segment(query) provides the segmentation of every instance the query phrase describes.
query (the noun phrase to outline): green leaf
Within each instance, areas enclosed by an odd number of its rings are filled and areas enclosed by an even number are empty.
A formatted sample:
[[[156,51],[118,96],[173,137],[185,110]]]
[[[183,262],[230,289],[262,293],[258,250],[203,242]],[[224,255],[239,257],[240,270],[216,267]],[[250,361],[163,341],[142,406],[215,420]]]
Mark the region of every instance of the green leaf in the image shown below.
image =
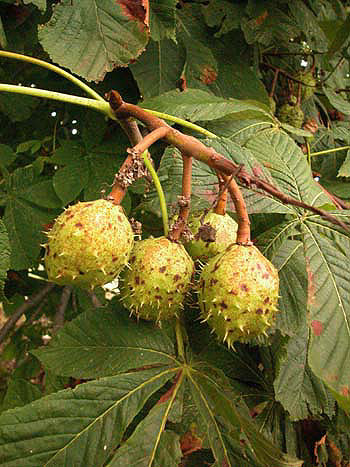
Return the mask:
[[[159,41],[166,38],[171,39],[175,41],[176,37],[175,26],[175,15],[177,0],[153,0],[150,4],[150,28],[151,38],[155,41]]]
[[[240,22],[242,17],[244,13],[244,6],[240,5],[233,4],[225,0],[211,0],[208,4],[202,7],[203,16],[206,22],[209,27],[218,27],[218,31],[215,33],[215,37],[219,37],[234,29],[240,28]]]
[[[147,365],[172,365],[175,361],[173,343],[163,330],[154,328],[152,324],[142,321],[136,322],[128,317],[128,313],[119,304],[115,304],[111,309],[100,308],[89,311],[80,315],[71,322],[66,324],[54,338],[48,346],[36,350],[32,352],[45,366],[55,373],[64,376],[74,376],[78,378],[90,378],[111,375]]]
[[[209,44],[216,60],[218,64],[218,74],[217,78],[213,83],[209,85],[209,89],[216,95],[222,97],[258,101],[265,104],[270,114],[268,121],[271,119],[270,106],[267,92],[257,72],[251,65],[251,57],[250,50],[243,38],[241,31],[235,30],[225,36],[218,41],[209,40]],[[232,43],[236,46],[232,50]],[[230,50],[229,54],[226,53]]]
[[[102,466],[112,451],[122,440],[125,430],[140,411],[150,396],[164,385],[175,373],[177,369],[161,369],[157,368],[104,378],[79,385],[74,390],[68,389],[45,397],[26,406],[5,412],[0,416],[0,449],[2,453],[1,463],[9,467],[21,465],[25,467],[42,465],[58,467],[69,465],[89,467]]]
[[[289,9],[291,17],[294,18],[300,31],[306,36],[306,41],[310,48],[319,52],[327,52],[328,41],[322,29],[319,25],[316,17],[306,4],[300,0],[294,0],[293,5],[289,4]]]
[[[166,197],[168,205],[172,204],[176,205],[178,197],[181,193],[182,165],[182,159],[179,151],[174,148],[167,148],[162,158],[158,172]],[[217,177],[214,171],[204,163],[194,160],[193,162],[192,185],[192,209],[197,204],[201,204],[202,208],[204,200],[206,207],[216,199],[219,190]],[[243,164],[249,173],[257,173],[266,180],[270,182],[272,181],[267,169],[264,167],[255,159],[250,151],[225,138],[202,140],[207,146],[211,147],[219,153],[238,164]],[[263,193],[252,191],[244,188],[243,192],[249,213],[268,212],[277,212],[281,213],[294,212],[291,208],[272,198]],[[146,196],[148,197],[147,208],[155,212],[159,212],[159,202],[155,190],[153,190]],[[234,212],[234,206],[229,198],[228,205],[228,209]],[[198,203],[198,199],[203,201]]]
[[[2,49],[6,49],[7,47],[7,41],[6,34],[4,29],[3,24],[1,17],[0,18],[0,46]]]
[[[323,90],[331,105],[341,112],[346,115],[350,115],[350,103],[347,98],[346,94],[338,93],[336,92],[334,88],[326,85],[324,87],[323,85]]]
[[[331,419],[335,412],[335,402],[328,392],[326,387],[321,380],[314,375],[309,366],[307,360],[308,354],[309,330],[305,319],[295,335],[289,339],[286,350],[286,354],[279,366],[278,371],[278,375],[274,383],[275,393],[275,397],[289,413],[291,421],[306,419],[310,416],[314,416],[320,414],[325,414]]]
[[[322,185],[329,191],[339,197],[345,199],[350,199],[350,194],[348,182],[336,181],[325,180],[321,179]]]
[[[142,5],[138,8],[123,2],[118,3],[112,0],[86,0],[82,2],[72,2],[68,0],[64,0],[56,4],[50,21],[39,30],[39,38],[42,45],[53,61],[58,63],[90,81],[101,81],[107,72],[111,71],[117,66],[124,66],[139,56],[146,46],[148,39],[148,28],[146,24],[146,8]]]
[[[348,285],[350,281],[350,270],[345,266],[349,263],[350,241],[349,235],[344,233],[341,229],[321,219],[317,216],[309,216],[303,226],[305,253],[309,280],[308,289],[308,307],[310,314],[310,345],[308,359],[309,364],[313,372],[325,382],[339,402],[347,410],[350,406],[350,368],[347,363],[350,352],[350,298]],[[349,220],[349,212],[333,213],[345,222]]]
[[[275,129],[269,129],[260,132],[248,141],[246,146],[260,163],[268,167],[274,179],[274,183],[288,195],[296,199],[313,205],[320,206],[324,204],[329,203],[329,199],[313,179],[311,170],[302,151],[288,135]]]
[[[268,121],[272,117],[259,102],[220,98],[209,93],[198,89],[188,89],[182,92],[176,90],[168,92],[159,96],[145,100],[142,104],[142,107],[153,110],[170,114],[177,117],[195,122],[201,120],[214,120],[229,115],[231,119],[240,120],[243,116],[246,118],[254,118],[261,117]]]
[[[242,18],[241,27],[247,43],[252,44],[258,42],[265,45],[275,44],[279,46],[286,44],[290,38],[296,36],[299,32],[299,30],[290,16],[284,11],[282,11],[276,3],[272,1],[267,1],[263,3],[255,1],[251,1],[247,9],[248,17]]]
[[[24,379],[20,378],[11,378],[9,382],[5,396],[2,405],[1,409],[4,411],[12,408],[19,407],[23,406],[35,400],[40,398],[42,395],[40,388],[36,385],[31,383]]]
[[[165,425],[167,420],[181,382],[179,382],[175,388],[172,394],[167,401],[160,403],[153,407],[148,415],[138,425],[128,440],[122,444],[108,465],[110,467],[120,467],[136,465],[139,467],[161,466],[174,467],[178,466],[182,456],[179,440],[179,436],[174,433],[168,431],[164,431]]]
[[[206,429],[211,448],[218,465],[236,466],[238,461],[245,458],[250,461],[247,465],[254,465],[253,462],[265,467],[302,466],[302,461],[291,458],[283,453],[259,433],[257,428],[249,416],[249,412],[242,402],[230,390],[227,380],[216,370],[203,367],[200,364],[188,373],[188,377],[192,396],[202,418],[202,422]]]
[[[328,49],[327,54],[328,59],[330,59],[334,57],[334,53],[335,55],[349,38],[350,24],[350,15],[349,15],[340,27],[337,28],[335,37],[330,45]]]
[[[61,145],[54,153],[51,157],[51,162],[56,163],[62,165],[68,164],[82,157],[83,147],[79,142],[66,140],[62,141]]]
[[[297,229],[300,220],[296,217],[288,222],[286,222],[270,229],[258,237],[257,243],[266,257],[269,258],[278,270],[280,280],[279,305],[280,312],[277,316],[276,327],[288,335],[294,335],[305,321],[306,317],[307,293],[307,277],[303,246],[302,242],[290,239],[293,235],[298,234]]]
[[[87,161],[83,159],[73,161],[68,165],[57,170],[52,181],[54,188],[61,201],[64,206],[77,198],[77,197],[86,186],[89,179],[89,165]]]
[[[7,277],[7,271],[10,267],[10,254],[11,256],[9,237],[5,226],[2,220],[0,218],[0,299],[3,300],[4,296],[3,292],[5,281]]]
[[[338,177],[350,177],[350,152],[348,149],[346,157],[340,168],[338,172]]]
[[[31,150],[31,153],[35,152],[40,149],[41,145],[41,142],[38,140],[29,140],[19,144],[16,149],[16,152],[19,153],[23,153],[28,151]],[[34,152],[33,150],[34,147]]]
[[[93,200],[101,197],[101,190],[109,190],[112,185],[114,177],[122,162],[121,158],[116,157],[116,154],[121,155],[125,153],[124,139],[120,138],[120,141],[113,141],[105,143],[96,144],[102,136],[100,135],[95,138],[84,135],[85,141],[85,146],[80,142],[64,142],[61,147],[57,150],[52,158],[52,161],[65,166],[58,169],[53,178],[53,184],[56,192],[64,205],[76,199],[79,194],[83,191],[85,201]]]
[[[38,179],[38,181],[27,188],[24,195],[25,195],[27,201],[35,204],[42,207],[47,208],[62,208],[62,203],[56,194],[54,189],[52,180]]]
[[[184,68],[181,77],[182,78],[184,87],[203,89],[207,89],[207,86],[216,81],[218,74],[218,64],[210,48],[206,45],[192,36],[190,40],[187,36],[183,38],[182,43],[186,52],[186,56]]]
[[[180,45],[169,39],[164,39],[157,42],[150,39],[146,50],[136,62],[129,67],[139,87],[141,94],[144,98],[155,96],[176,88],[182,72],[185,58],[183,49]]]
[[[0,112],[4,114],[13,122],[21,122],[27,120],[32,114],[34,110],[39,104],[39,99],[34,97],[22,95],[7,93],[0,93]]]
[[[11,147],[4,144],[0,144],[0,166],[5,167],[9,165],[15,160],[17,156],[15,152],[13,151]]]
[[[40,251],[41,245],[45,240],[43,232],[44,226],[55,217],[55,213],[50,213],[29,201],[30,198],[37,199],[38,193],[41,192],[43,197],[40,203],[45,204],[53,202],[55,205],[55,197],[51,186],[44,183],[41,178],[35,177],[34,172],[32,167],[18,168],[6,181],[6,186],[7,192],[5,213],[3,219],[8,232],[11,246],[11,268],[18,270],[27,268],[33,266],[38,259]],[[44,199],[48,194],[48,200]]]
[[[208,122],[205,127],[210,131],[219,136],[227,138],[238,144],[244,146],[251,137],[263,130],[274,125],[272,122],[266,119],[265,121],[260,118],[253,119],[239,120],[232,119],[230,115],[228,116]]]
[[[24,0],[24,4],[29,4],[29,3],[33,4],[38,7],[37,8],[43,12],[46,10],[46,0]]]

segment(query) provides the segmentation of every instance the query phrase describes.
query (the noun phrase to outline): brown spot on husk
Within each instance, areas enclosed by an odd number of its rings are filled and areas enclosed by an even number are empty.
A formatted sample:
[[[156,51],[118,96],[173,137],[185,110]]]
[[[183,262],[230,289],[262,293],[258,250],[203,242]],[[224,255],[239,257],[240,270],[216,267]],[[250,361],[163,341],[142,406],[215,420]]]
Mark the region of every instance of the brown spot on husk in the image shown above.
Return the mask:
[[[323,330],[323,326],[322,322],[317,320],[313,320],[311,323],[311,325],[314,335],[318,336],[322,334]]]

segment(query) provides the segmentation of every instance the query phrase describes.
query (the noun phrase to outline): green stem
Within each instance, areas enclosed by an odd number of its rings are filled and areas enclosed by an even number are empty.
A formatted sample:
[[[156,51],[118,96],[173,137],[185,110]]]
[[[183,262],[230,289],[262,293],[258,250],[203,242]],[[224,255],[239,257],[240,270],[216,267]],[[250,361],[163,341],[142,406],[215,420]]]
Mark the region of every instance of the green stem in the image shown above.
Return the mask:
[[[327,154],[336,152],[347,149],[350,149],[350,146],[342,146],[344,147],[335,148],[322,151],[316,152],[310,154],[311,157]]]
[[[178,356],[180,360],[184,362],[185,360],[185,354],[183,336],[182,332],[182,328],[181,317],[177,317],[176,319],[175,328],[177,344]]]
[[[146,111],[155,116],[159,118],[177,123],[183,126],[198,132],[202,134],[211,138],[217,138],[217,135],[195,124],[174,116],[164,113],[152,110],[147,109],[143,109]]]
[[[150,173],[152,177],[154,184],[156,188],[159,199],[163,224],[164,235],[167,236],[169,227],[168,226],[168,216],[165,196],[160,182],[157,174],[148,156],[148,152],[147,150],[142,153],[142,155],[145,165]]]
[[[310,144],[306,139],[305,137],[306,144],[307,154],[307,160],[310,167],[311,167],[311,157]]]
[[[104,101],[66,94],[53,91],[49,91],[41,89],[0,83],[0,92],[9,92],[33,96],[34,97],[46,98],[79,105],[94,109],[105,114],[110,118],[116,120],[116,118],[110,108],[108,102]]]
[[[107,102],[84,83],[67,73],[67,75],[71,76],[76,84],[81,83],[80,87],[86,91],[90,90],[89,94],[93,96],[93,99],[67,94],[35,88],[8,84],[4,84],[0,83],[0,92],[9,92],[56,100],[71,103],[88,107],[103,113],[115,121],[116,119]],[[177,123],[183,126],[191,129],[211,138],[217,138],[217,135],[197,125],[182,119],[163,113],[151,110],[143,109],[149,113],[160,118]]]
[[[0,57],[11,58],[27,62],[46,68],[62,76],[78,86],[94,99],[101,101],[104,101],[103,97],[102,97],[90,87],[79,79],[62,69],[54,65],[39,59],[24,55],[6,51],[0,51]]]

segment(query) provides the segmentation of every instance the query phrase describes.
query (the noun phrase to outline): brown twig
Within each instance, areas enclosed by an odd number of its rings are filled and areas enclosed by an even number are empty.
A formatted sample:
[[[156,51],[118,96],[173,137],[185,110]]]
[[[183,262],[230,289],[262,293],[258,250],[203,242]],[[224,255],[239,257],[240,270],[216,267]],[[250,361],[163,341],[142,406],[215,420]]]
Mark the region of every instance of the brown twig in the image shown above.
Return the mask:
[[[220,173],[217,172],[218,179],[219,185],[219,192],[217,200],[214,209],[215,214],[224,215],[226,214],[227,198],[227,187],[228,183],[224,180]],[[229,177],[226,178],[228,178],[228,182],[230,181]]]
[[[250,234],[250,223],[245,201],[242,193],[234,178],[222,175],[225,181],[229,181],[228,188],[230,195],[235,206],[237,217],[238,222],[237,239],[237,244],[248,245],[252,244]]]
[[[127,119],[120,119],[119,122],[120,125],[126,134],[130,142],[133,146],[139,143],[142,139],[143,138],[137,123],[134,119],[130,118],[125,118]]]
[[[8,335],[15,326],[17,322],[26,311],[35,306],[39,304],[48,293],[50,293],[55,286],[54,284],[48,284],[38,292],[34,294],[30,297],[21,305],[17,309],[6,322],[0,331],[0,345],[6,339]]]
[[[53,333],[55,334],[64,324],[65,316],[65,312],[69,302],[72,292],[72,287],[70,286],[65,286],[62,291],[61,298],[54,318]]]
[[[274,95],[277,82],[279,73],[279,71],[281,70],[278,69],[274,70],[274,76],[269,95],[269,97],[272,97],[272,99]]]
[[[183,164],[182,191],[182,195],[178,201],[179,207],[180,205],[179,215],[175,223],[168,234],[168,238],[173,241],[178,241],[183,233],[185,232],[190,211],[190,207],[192,187],[192,157],[182,154]]]
[[[127,150],[128,154],[116,176],[110,193],[108,199],[112,200],[114,204],[120,204],[124,197],[127,189],[132,183],[143,176],[147,175],[147,171],[141,158],[141,154],[157,141],[165,136],[167,132],[166,128],[161,127],[154,130],[143,138],[140,132],[141,139],[134,147]],[[126,119],[122,117],[121,121],[126,121]]]
[[[341,227],[349,232],[349,227],[344,223],[327,212],[286,195],[271,184],[257,177],[251,175],[242,167],[227,159],[212,148],[205,146],[202,142],[191,136],[184,134],[168,125],[160,119],[152,115],[145,110],[135,105],[123,102],[121,96],[115,91],[111,91],[110,96],[110,105],[117,118],[127,116],[131,116],[142,122],[152,131],[163,126],[169,130],[164,138],[167,143],[178,148],[181,153],[189,154],[197,160],[205,163],[210,167],[227,176],[234,174],[241,184],[247,188],[256,187],[268,193],[279,200],[283,203],[299,207],[319,215],[330,222]]]
[[[296,78],[282,69],[276,66],[263,62],[259,65],[264,66],[275,71],[277,71],[287,77],[288,79],[300,84],[301,84],[307,87],[315,88],[318,86],[316,85],[312,85],[308,83],[304,83],[303,81]]]
[[[318,185],[330,199],[333,202],[337,209],[341,210],[344,209],[349,209],[349,206],[342,200],[335,195],[329,192],[321,183],[317,182],[316,182]]]
[[[102,304],[101,302],[94,292],[90,291],[89,294],[91,299],[92,305],[96,308],[98,308],[102,306]]]

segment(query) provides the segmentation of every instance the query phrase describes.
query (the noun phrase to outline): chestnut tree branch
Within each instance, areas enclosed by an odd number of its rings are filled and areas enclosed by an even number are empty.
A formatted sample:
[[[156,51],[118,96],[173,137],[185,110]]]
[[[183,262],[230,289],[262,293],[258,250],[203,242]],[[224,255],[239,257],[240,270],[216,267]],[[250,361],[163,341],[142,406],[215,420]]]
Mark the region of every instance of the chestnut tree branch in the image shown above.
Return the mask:
[[[182,195],[183,196],[179,197],[178,203],[180,207],[179,215],[173,227],[169,233],[169,238],[173,241],[178,241],[186,229],[187,225],[187,221],[189,216],[190,211],[190,207],[192,188],[192,157],[182,153],[183,165],[182,190]]]
[[[215,214],[224,215],[226,214],[227,198],[227,184],[223,178],[220,173],[216,172],[217,174],[219,185],[219,192],[217,200],[214,209]]]
[[[349,231],[349,226],[325,211],[293,198],[283,193],[271,184],[255,176],[250,175],[243,167],[227,159],[212,148],[205,146],[202,142],[191,136],[184,134],[177,130],[172,128],[160,119],[148,113],[143,109],[135,105],[123,102],[121,96],[115,91],[111,91],[109,95],[109,102],[112,110],[118,119],[124,117],[131,116],[142,122],[152,131],[161,127],[166,127],[168,131],[163,139],[165,142],[178,148],[180,152],[191,156],[197,160],[205,163],[212,168],[227,176],[234,174],[237,179],[244,187],[249,188],[255,187],[268,193],[279,200],[284,204],[296,206],[312,212],[319,215],[328,221]]]
[[[0,345],[6,339],[8,335],[15,326],[17,322],[26,311],[35,306],[39,304],[44,298],[47,295],[52,291],[55,286],[54,284],[49,283],[39,291],[27,299],[23,304],[19,306],[6,322],[0,330]]]

